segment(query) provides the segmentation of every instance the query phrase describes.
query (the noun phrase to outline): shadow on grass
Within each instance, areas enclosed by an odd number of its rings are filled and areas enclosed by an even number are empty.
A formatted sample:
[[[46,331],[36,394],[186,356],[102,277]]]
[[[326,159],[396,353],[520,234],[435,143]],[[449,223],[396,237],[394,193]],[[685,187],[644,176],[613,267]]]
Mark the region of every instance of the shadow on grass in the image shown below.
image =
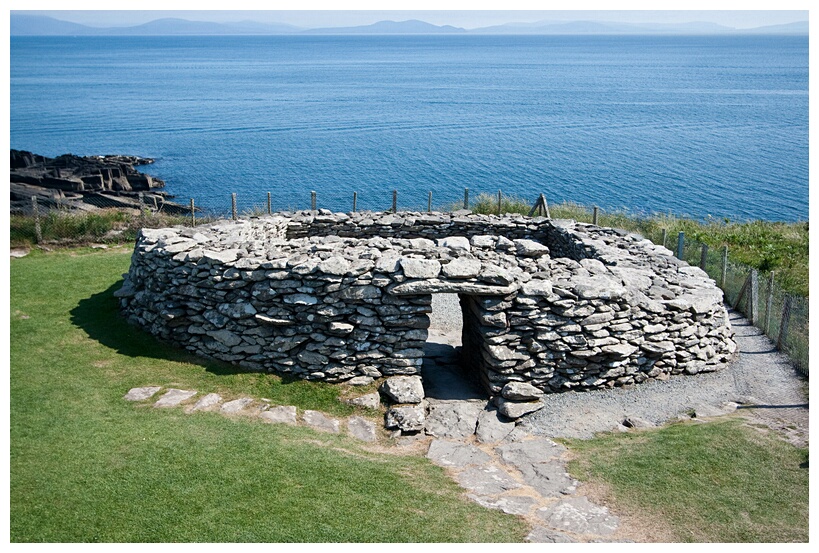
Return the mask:
[[[251,371],[219,361],[200,357],[172,345],[162,342],[147,332],[128,323],[119,311],[118,301],[112,293],[122,287],[122,281],[118,281],[107,289],[82,300],[70,312],[72,324],[86,332],[89,337],[125,356],[132,357],[146,357],[195,364],[216,375],[230,375],[250,372]]]

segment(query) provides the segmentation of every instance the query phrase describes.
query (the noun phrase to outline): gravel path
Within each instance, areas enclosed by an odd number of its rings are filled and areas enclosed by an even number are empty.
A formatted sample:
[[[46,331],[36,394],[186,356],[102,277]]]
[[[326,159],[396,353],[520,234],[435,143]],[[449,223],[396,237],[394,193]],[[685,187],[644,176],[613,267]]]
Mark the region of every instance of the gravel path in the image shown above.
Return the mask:
[[[808,444],[809,417],[806,380],[798,374],[784,355],[775,350],[774,344],[737,312],[730,310],[729,315],[737,338],[739,356],[723,370],[691,376],[672,377],[666,381],[651,380],[633,387],[547,395],[543,409],[522,419],[523,427],[530,433],[551,437],[591,438],[595,433],[618,429],[627,417],[637,418],[655,425],[660,425],[694,413],[700,418],[722,414],[738,409],[745,415],[782,433],[793,444],[803,446]],[[431,333],[448,336],[454,345],[460,341],[461,313],[456,294],[433,295],[433,312],[431,316]]]

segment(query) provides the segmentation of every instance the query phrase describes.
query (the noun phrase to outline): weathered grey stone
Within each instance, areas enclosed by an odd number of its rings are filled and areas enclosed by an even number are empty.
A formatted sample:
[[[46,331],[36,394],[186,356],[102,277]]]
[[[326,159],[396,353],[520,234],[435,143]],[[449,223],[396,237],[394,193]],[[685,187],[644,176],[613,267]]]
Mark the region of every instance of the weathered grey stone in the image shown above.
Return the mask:
[[[588,534],[604,536],[613,534],[619,526],[619,521],[618,517],[611,515],[606,507],[597,506],[592,503],[584,496],[578,496],[564,499],[552,505],[539,509],[536,514],[549,525],[554,528],[579,534]]]
[[[476,259],[457,258],[441,266],[441,273],[448,278],[472,278],[478,276],[481,269],[481,262]]]
[[[338,256],[334,256],[318,263],[318,270],[324,273],[334,275],[338,275],[340,276],[346,274],[350,268],[350,263],[342,257]]]
[[[302,417],[304,422],[313,428],[320,431],[332,433],[340,433],[340,423],[338,420],[328,417],[319,411],[309,410],[304,410]]]
[[[534,279],[522,285],[521,291],[524,295],[539,296],[547,296],[553,293],[552,281],[541,279]]]
[[[354,377],[346,381],[347,384],[354,386],[364,386],[369,384],[373,382],[374,378],[370,376],[360,376]]]
[[[266,410],[262,411],[259,416],[265,423],[270,423],[297,425],[297,412],[295,406],[271,406]]]
[[[531,532],[526,536],[525,541],[532,543],[575,543],[575,541],[567,535],[561,532],[541,526],[535,526]]]
[[[130,389],[123,399],[130,401],[142,401],[150,398],[162,388],[158,386],[151,386],[149,387],[139,387]]]
[[[500,394],[506,399],[514,401],[530,401],[537,400],[545,396],[542,390],[526,382],[513,382],[515,381],[505,384]]]
[[[253,399],[245,397],[230,401],[223,404],[220,409],[221,413],[233,414],[238,413],[242,411],[251,404],[253,403]]]
[[[235,346],[241,343],[241,337],[227,330],[223,329],[221,330],[208,332],[207,334],[213,338],[220,343],[225,345],[229,347]]]
[[[483,443],[497,443],[508,437],[511,432],[515,429],[515,423],[499,414],[496,408],[485,408],[479,415],[477,422],[477,427],[475,432],[478,442]]]
[[[420,376],[395,376],[385,380],[380,387],[380,391],[386,394],[390,399],[396,403],[411,404],[420,403],[424,398],[424,389]],[[420,354],[423,355],[423,350]]]
[[[522,473],[527,483],[544,496],[555,497],[576,491],[577,483],[565,471],[564,464],[558,460],[558,456],[566,449],[547,439],[535,439],[497,446],[496,451],[504,462],[514,467]]]
[[[493,465],[486,466],[472,466],[457,474],[455,478],[459,485],[477,494],[484,495],[490,495],[499,494],[509,490],[520,488],[521,484],[516,481],[505,471]]]
[[[429,413],[426,419],[425,430],[426,434],[440,438],[463,438],[473,435],[476,429],[478,417],[483,409],[483,402],[449,400],[429,400]]]
[[[193,412],[203,410],[207,410],[221,403],[222,398],[219,394],[215,393],[209,393],[201,398],[190,408],[190,412]]]
[[[541,401],[534,401],[520,402],[508,400],[502,397],[498,397],[495,401],[499,412],[503,415],[511,419],[517,419],[527,414],[540,410],[545,404]]]
[[[540,257],[549,253],[549,248],[541,243],[532,240],[524,239],[513,240],[517,250],[517,254],[524,257]]]
[[[391,294],[399,296],[404,295],[411,295],[441,293],[460,293],[474,295],[488,295],[505,296],[517,290],[517,285],[512,284],[507,286],[495,286],[476,284],[471,282],[451,281],[444,281],[434,279],[430,280],[412,281],[391,287],[389,291]]]
[[[389,408],[386,414],[385,421],[385,427],[389,429],[397,429],[403,431],[411,432],[423,430],[426,417],[426,405],[424,401],[423,403],[414,405],[395,405]]]
[[[416,278],[429,279],[437,277],[441,270],[441,263],[435,260],[411,258],[404,257],[400,259],[400,263],[406,277],[409,278]]]
[[[181,403],[197,394],[197,391],[193,390],[169,389],[154,405],[154,407],[162,408],[178,406]]]
[[[447,467],[463,467],[473,465],[479,465],[487,463],[491,461],[491,457],[487,454],[476,447],[471,445],[449,440],[436,439],[431,442],[427,455],[427,458],[439,465]]]
[[[360,440],[367,442],[373,442],[377,441],[377,435],[376,426],[373,422],[358,416],[349,417],[348,424],[348,430],[350,435]]]
[[[534,498],[527,496],[519,496],[511,495],[496,497],[481,496],[468,493],[468,497],[483,507],[487,508],[500,510],[508,514],[524,516],[528,514],[536,503]]]
[[[365,407],[371,409],[378,409],[380,406],[380,398],[379,393],[376,392],[368,394],[359,397],[351,398],[345,401],[349,404],[357,406]],[[371,382],[373,380],[370,378]]]
[[[471,250],[470,242],[468,238],[461,236],[452,236],[437,240],[438,246],[458,251],[465,251],[467,252]]]

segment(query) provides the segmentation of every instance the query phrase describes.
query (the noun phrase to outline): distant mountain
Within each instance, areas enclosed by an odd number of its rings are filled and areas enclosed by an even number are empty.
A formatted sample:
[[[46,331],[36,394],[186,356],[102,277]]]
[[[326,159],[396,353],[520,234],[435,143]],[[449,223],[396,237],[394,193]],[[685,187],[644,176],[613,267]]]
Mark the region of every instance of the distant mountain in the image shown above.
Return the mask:
[[[10,19],[10,35],[15,36],[58,36],[75,35],[136,36],[190,35],[264,35],[287,34],[299,32],[302,28],[280,23],[264,23],[249,21],[226,23],[204,22],[173,18],[155,20],[141,25],[124,27],[92,27],[60,20],[49,17],[18,14],[12,13]]]
[[[619,35],[626,34],[714,34],[733,33],[734,29],[713,23],[695,22],[680,24],[637,24],[591,21],[578,21],[564,22],[542,21],[534,23],[513,23],[470,30],[472,34],[517,34],[562,35],[605,34]]]
[[[391,21],[380,21],[369,25],[349,27],[338,27],[311,29],[303,31],[303,34],[392,34],[439,34],[466,33],[465,29],[447,25],[439,26],[416,20],[411,20],[399,22]]]
[[[740,30],[712,23],[694,22],[679,24],[636,24],[594,21],[572,21],[568,22],[544,21],[529,23],[512,23],[469,30],[447,25],[439,26],[417,20],[400,21],[383,21],[363,26],[304,29],[281,23],[264,23],[253,21],[219,23],[166,18],[152,21],[141,25],[124,27],[93,27],[60,20],[45,16],[21,14],[12,11],[10,15],[10,35],[15,36],[154,36],[181,35],[193,36],[230,35],[271,35],[294,34],[335,35],[381,35],[472,34],[584,35],[697,34],[808,34],[808,21]]]
[[[39,36],[62,35],[80,35],[93,34],[96,29],[79,24],[64,21],[45,16],[19,15],[12,13],[10,17],[10,35],[15,36],[20,36],[35,35]]]
[[[786,24],[766,26],[746,30],[736,31],[751,34],[809,34],[809,25],[807,21],[803,21]]]

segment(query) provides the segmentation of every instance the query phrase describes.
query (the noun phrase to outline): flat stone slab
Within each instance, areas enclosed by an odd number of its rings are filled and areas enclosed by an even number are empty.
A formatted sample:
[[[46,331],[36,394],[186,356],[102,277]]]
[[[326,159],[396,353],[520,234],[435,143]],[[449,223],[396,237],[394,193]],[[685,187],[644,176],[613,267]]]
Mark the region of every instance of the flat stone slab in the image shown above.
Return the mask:
[[[360,440],[367,442],[373,442],[377,441],[377,433],[376,426],[373,422],[358,416],[353,416],[348,419],[348,431],[350,435]]]
[[[219,394],[213,393],[209,393],[201,398],[191,407],[189,411],[192,412],[209,409],[217,405],[222,402],[222,398]]]
[[[534,498],[527,496],[515,496],[485,497],[472,494],[468,494],[468,497],[482,506],[488,508],[500,510],[508,514],[519,515],[527,515],[536,502]]]
[[[320,412],[311,410],[305,410],[302,417],[305,423],[317,430],[332,433],[340,433],[340,424],[338,420],[330,418]]]
[[[199,393],[195,390],[169,389],[154,405],[154,407],[159,408],[175,407],[184,401]]]
[[[495,443],[500,442],[509,436],[511,432],[515,429],[515,423],[505,418],[495,409],[487,410],[480,412],[477,422],[476,434],[477,440],[481,443]]]
[[[122,398],[129,401],[142,401],[150,398],[162,388],[158,386],[154,386],[152,387],[141,387],[133,388]]]
[[[591,503],[584,495],[565,499],[547,507],[538,509],[537,515],[549,525],[554,528],[579,534],[588,534],[606,536],[615,532],[619,525],[619,518],[609,514],[608,509]]]
[[[525,541],[532,543],[575,543],[575,540],[563,533],[552,529],[541,526],[535,526],[531,532],[526,536]]]
[[[521,484],[516,481],[504,470],[494,466],[480,466],[478,467],[470,467],[455,476],[455,478],[459,485],[479,495],[495,495],[503,492],[521,487]]]
[[[293,425],[297,424],[297,415],[295,406],[273,406],[268,409],[260,413],[259,417],[265,422],[270,423],[274,423],[289,424]]]
[[[421,402],[424,398],[424,390],[421,378],[420,376],[397,376],[386,379],[379,389],[392,399],[395,403],[404,404],[416,404]]]
[[[429,412],[426,418],[425,427],[426,434],[441,438],[454,438],[458,439],[465,438],[474,434],[476,430],[478,418],[485,406],[485,402],[433,400],[429,400]]]
[[[426,457],[439,465],[449,467],[465,467],[471,465],[479,465],[491,462],[491,456],[474,446],[453,441],[437,439],[431,443]]]
[[[547,439],[536,439],[497,447],[496,451],[500,456],[504,463],[511,465],[521,472],[526,483],[546,497],[558,497],[564,494],[572,493],[576,490],[577,482],[566,473],[564,463],[557,458],[566,448]]]
[[[253,398],[241,398],[234,400],[230,401],[223,404],[220,410],[223,413],[237,413],[245,409],[249,405],[253,402]]]

